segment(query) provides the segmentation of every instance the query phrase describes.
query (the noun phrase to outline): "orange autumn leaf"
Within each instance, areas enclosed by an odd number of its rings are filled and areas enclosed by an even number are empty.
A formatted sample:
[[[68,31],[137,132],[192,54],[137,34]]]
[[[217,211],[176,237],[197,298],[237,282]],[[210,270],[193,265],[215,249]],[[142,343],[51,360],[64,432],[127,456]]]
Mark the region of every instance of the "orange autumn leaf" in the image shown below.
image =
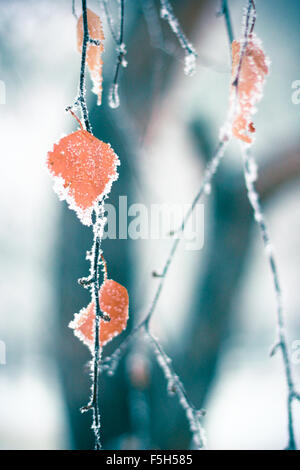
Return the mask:
[[[129,300],[127,289],[118,283],[108,278],[102,285],[99,291],[99,302],[101,311],[107,313],[111,320],[108,322],[101,320],[100,327],[100,343],[102,347],[104,345],[123,331],[126,327],[128,318]],[[95,303],[91,302],[88,306],[75,315],[74,319],[69,325],[70,328],[74,329],[74,334],[92,350],[94,346],[94,334],[95,312]]]
[[[117,167],[119,163],[119,159],[110,145],[101,141],[85,130],[81,129],[65,137],[61,138],[59,142],[53,146],[53,150],[48,152],[47,161],[47,165],[55,181],[54,188],[61,199],[65,199],[68,203],[71,209],[75,210],[82,223],[89,225],[91,224],[91,213],[97,202],[110,192],[112,182],[118,178]]]
[[[100,41],[100,45],[87,44],[87,48],[86,63],[88,67],[93,84],[93,88],[92,90],[97,96],[97,104],[101,106],[102,92],[102,83],[103,79],[102,74],[102,68],[103,62],[101,55],[104,50],[103,42],[105,38],[104,36],[102,24],[99,16],[89,9],[87,9],[88,32],[91,39]],[[80,54],[82,51],[83,37],[84,33],[83,28],[83,16],[81,15],[78,20],[77,25],[77,49]]]
[[[261,99],[265,77],[268,73],[269,60],[266,56],[261,47],[261,41],[253,34],[248,43],[242,60],[238,83],[237,96],[236,95],[236,87],[232,84],[231,89],[231,106],[235,108],[235,101],[237,98],[237,110],[233,121],[232,128],[233,135],[237,138],[247,143],[252,143],[252,138],[249,134],[255,132],[255,128],[252,122],[252,116],[256,110],[255,106]],[[232,44],[232,83],[236,78],[240,60],[240,55],[244,42],[235,40]]]

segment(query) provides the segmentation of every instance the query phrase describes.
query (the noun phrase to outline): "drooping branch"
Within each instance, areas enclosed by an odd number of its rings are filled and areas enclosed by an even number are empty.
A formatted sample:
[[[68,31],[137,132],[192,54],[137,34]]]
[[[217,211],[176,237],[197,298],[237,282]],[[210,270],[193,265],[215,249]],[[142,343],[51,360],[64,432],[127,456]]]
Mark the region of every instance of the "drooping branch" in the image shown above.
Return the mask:
[[[198,449],[201,449],[205,448],[206,440],[203,427],[202,428],[201,419],[205,414],[205,410],[197,410],[189,398],[181,380],[173,368],[171,358],[168,356],[159,342],[150,331],[148,326],[145,327],[146,334],[155,353],[157,361],[163,372],[167,383],[168,392],[171,394],[176,394],[180,404],[185,412],[193,438],[195,444]]]
[[[288,449],[296,449],[293,414],[292,407],[293,400],[298,398],[292,375],[291,364],[286,336],[285,317],[285,313],[283,305],[282,290],[278,270],[268,229],[265,218],[263,214],[258,195],[254,183],[257,177],[257,169],[253,157],[250,153],[249,148],[243,145],[242,150],[244,165],[244,171],[245,181],[248,193],[249,200],[254,212],[254,218],[258,225],[261,234],[271,271],[274,287],[277,309],[277,332],[278,338],[271,351],[271,356],[281,349],[288,391],[287,403],[288,419],[288,426],[289,436]]]
[[[150,329],[150,322],[154,314],[164,286],[170,267],[172,263],[181,239],[180,235],[184,230],[199,200],[206,192],[215,174],[224,155],[227,146],[229,142],[228,136],[225,133],[223,139],[219,144],[212,160],[208,165],[202,182],[200,188],[193,201],[190,209],[185,216],[178,231],[174,234],[174,238],[169,255],[164,265],[162,273],[156,275],[160,280],[149,309],[145,317],[133,330],[125,339],[112,355],[104,359],[100,367],[110,375],[113,375],[132,338],[142,330],[146,332],[155,351],[160,365],[164,372],[167,379],[172,381],[175,385],[175,391],[181,405],[186,414],[194,440],[198,448],[204,448],[205,442],[202,426],[199,420],[200,417],[199,412],[191,403],[189,399],[182,383],[169,363],[169,359],[166,355],[161,346],[154,338]]]
[[[104,197],[94,211],[93,224],[93,230],[94,238],[90,258],[91,265],[89,278],[85,278],[79,279],[79,285],[90,288],[92,297],[95,307],[94,338],[94,347],[92,365],[92,375],[91,398],[89,404],[81,408],[81,413],[92,409],[93,415],[93,420],[92,427],[95,437],[95,450],[101,449],[100,430],[99,391],[98,392],[99,382],[100,364],[101,351],[99,339],[100,329],[100,318],[106,321],[110,320],[109,316],[101,311],[99,301],[100,277],[100,263],[102,254],[101,247],[101,242],[105,223],[104,212]],[[81,61],[79,87],[79,95],[73,106],[79,105],[80,107],[86,130],[92,134],[92,128],[89,120],[89,116],[86,101],[86,89],[85,85],[86,73],[86,57],[88,44],[92,44],[99,45],[99,41],[91,39],[89,35],[87,13],[87,4],[86,0],[82,0],[83,38],[81,56]],[[72,112],[71,107],[68,108]]]
[[[78,99],[86,129],[90,133],[92,130],[91,125],[89,121],[89,117],[88,112],[86,101],[86,91],[85,84],[86,76],[85,78],[86,72],[86,60],[87,48],[89,40],[88,26],[87,15],[87,11],[86,0],[82,0],[83,29],[83,39],[81,61],[80,75],[79,90],[79,95]]]
[[[68,111],[74,107],[80,107],[81,112],[85,127],[88,132],[92,133],[92,127],[90,123],[88,110],[86,100],[86,67],[87,49],[89,44],[99,46],[101,41],[91,38],[89,34],[87,14],[87,0],[82,0],[82,9],[83,31],[83,36],[81,54],[81,61],[79,82],[78,91],[78,95],[73,104],[65,109]],[[77,20],[77,15],[75,11],[75,3],[72,3],[72,12]]]
[[[130,335],[125,338],[119,347],[111,356],[104,359],[101,367],[111,373],[113,373],[126,349],[129,342],[134,335],[144,327],[148,327],[151,319],[155,312],[159,300],[168,274],[181,239],[181,235],[193,212],[198,202],[205,193],[213,178],[224,155],[227,146],[229,142],[228,136],[225,135],[223,140],[221,140],[211,161],[208,165],[201,185],[189,209],[184,217],[178,230],[174,233],[174,237],[169,254],[166,260],[161,273],[159,274],[155,273],[154,277],[160,278],[159,283],[147,313],[144,318],[133,330]]]
[[[101,259],[103,259],[101,248],[101,242],[105,223],[104,216],[104,200],[102,200],[97,209],[96,220],[93,227],[94,233],[94,241],[90,258],[91,262],[90,277],[92,280],[92,298],[95,306],[94,348],[92,366],[92,393],[90,401],[88,405],[81,408],[82,413],[89,410],[93,410],[93,422],[92,427],[95,437],[95,449],[97,450],[101,449],[100,432],[100,428],[99,393],[98,391],[100,367],[101,349],[99,341],[100,331],[100,319],[106,321],[110,321],[109,316],[101,311],[99,300],[100,278],[100,273]],[[106,265],[104,265],[105,272],[104,276],[107,276],[106,271]]]
[[[226,148],[230,141],[231,137],[230,129],[232,121],[232,116],[229,116],[220,133],[221,137],[213,158],[209,163],[206,169],[203,180],[198,192],[193,200],[190,208],[184,217],[178,230],[173,234],[174,238],[171,247],[170,252],[167,258],[161,273],[154,273],[154,277],[160,278],[159,283],[148,311],[144,318],[123,341],[120,346],[116,349],[112,355],[108,357],[101,363],[101,369],[106,370],[109,375],[113,375],[118,365],[121,358],[125,352],[132,338],[141,330],[145,330],[147,334],[152,340],[151,342],[157,352],[157,347],[161,348],[160,344],[154,340],[150,330],[150,323],[151,319],[154,314],[163,289],[166,278],[180,242],[180,236],[183,232],[198,202],[205,193],[210,193],[210,186],[213,178],[225,153]],[[176,373],[165,366],[163,366],[164,373],[171,376],[176,383]],[[164,364],[167,357],[162,349],[158,349]],[[204,445],[203,439],[196,438],[197,444],[200,448]],[[179,394],[179,402],[186,412],[185,401],[180,399]],[[190,420],[190,425],[193,433],[197,427],[194,420],[192,426]],[[186,393],[181,382],[180,390],[183,390],[186,397]],[[196,416],[192,414],[192,421]],[[202,427],[200,433],[202,436]]]
[[[297,397],[293,380],[285,328],[285,314],[283,306],[282,292],[277,265],[274,254],[266,222],[262,211],[258,193],[256,190],[254,183],[257,177],[257,168],[254,159],[250,154],[250,145],[246,144],[242,144],[242,154],[244,165],[244,176],[247,189],[248,198],[254,212],[254,218],[258,225],[262,238],[269,263],[273,281],[276,301],[277,317],[277,329],[278,339],[275,345],[272,349],[271,355],[281,349],[284,367],[288,391],[287,405],[288,421],[288,432],[289,436],[288,449],[296,449],[296,445],[294,429],[292,405],[293,401]],[[235,102],[238,102],[239,90],[239,84],[243,62],[246,52],[249,40],[252,36],[256,20],[256,9],[254,0],[248,0],[248,4],[246,12],[244,38],[242,45],[236,76],[232,84],[236,90]]]

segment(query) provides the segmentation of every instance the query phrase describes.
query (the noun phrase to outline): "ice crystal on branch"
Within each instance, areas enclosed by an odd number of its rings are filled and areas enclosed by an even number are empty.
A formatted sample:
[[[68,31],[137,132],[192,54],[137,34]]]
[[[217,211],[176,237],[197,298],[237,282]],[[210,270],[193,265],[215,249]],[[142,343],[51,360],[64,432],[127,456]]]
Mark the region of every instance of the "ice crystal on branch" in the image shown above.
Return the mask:
[[[118,89],[118,85],[117,83],[113,83],[110,88],[108,100],[109,106],[113,109],[115,109],[119,107],[120,103],[120,101]]]
[[[115,72],[112,84],[109,91],[108,101],[108,105],[113,109],[119,108],[120,102],[118,88],[118,82],[120,69],[121,67],[126,68],[128,64],[125,56],[127,53],[126,45],[124,42],[124,26],[125,4],[125,0],[119,0],[119,29],[116,33],[114,26],[114,21],[110,12],[107,0],[102,0],[103,5],[107,21],[107,23],[116,46],[117,58]]]
[[[172,6],[168,0],[161,0],[161,7],[160,14],[161,18],[168,22],[170,27],[176,36],[181,46],[185,50],[184,73],[190,76],[194,74],[196,70],[196,61],[197,55],[195,50],[192,44],[188,40],[183,31],[178,20],[174,14]]]
[[[276,343],[271,350],[271,356],[280,350],[282,354],[284,368],[288,391],[287,403],[288,419],[288,425],[289,437],[288,450],[296,449],[296,445],[294,429],[294,420],[292,406],[293,401],[298,398],[295,389],[295,385],[292,372],[290,356],[287,341],[285,322],[285,312],[283,304],[283,297],[277,264],[273,251],[273,247],[266,222],[259,199],[259,195],[254,185],[257,175],[256,163],[253,157],[250,153],[249,145],[242,143],[242,152],[244,164],[244,174],[248,197],[254,213],[254,218],[259,228],[263,242],[271,273],[275,292],[277,315],[277,332],[278,338]]]
[[[186,53],[184,61],[184,73],[189,76],[191,76],[195,74],[196,70],[196,54],[194,53]]]
[[[168,393],[177,395],[180,405],[183,409],[186,415],[195,445],[199,449],[203,449],[206,444],[206,437],[200,420],[204,413],[202,410],[197,410],[193,405],[188,398],[184,387],[180,379],[173,369],[171,358],[166,353],[156,338],[146,328],[146,333],[157,359],[157,361],[163,372],[167,382],[167,387]]]

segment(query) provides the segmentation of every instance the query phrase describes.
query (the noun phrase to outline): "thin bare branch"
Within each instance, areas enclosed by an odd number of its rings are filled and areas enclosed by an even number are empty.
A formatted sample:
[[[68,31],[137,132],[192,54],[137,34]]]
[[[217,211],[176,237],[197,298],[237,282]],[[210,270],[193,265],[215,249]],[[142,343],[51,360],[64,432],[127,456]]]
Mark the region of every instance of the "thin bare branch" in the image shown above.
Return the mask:
[[[167,21],[170,27],[176,36],[181,46],[185,52],[185,62],[184,71],[186,75],[192,75],[195,73],[196,63],[197,54],[194,47],[188,40],[182,29],[180,24],[174,13],[173,9],[169,1],[170,0],[160,0],[161,8],[161,18]]]
[[[228,136],[224,135],[223,140],[221,140],[212,159],[209,163],[206,169],[203,180],[189,210],[184,217],[180,226],[174,237],[170,251],[163,268],[162,272],[157,276],[159,279],[159,283],[148,311],[143,319],[123,341],[110,357],[105,358],[101,367],[112,375],[117,367],[119,361],[123,355],[132,337],[144,327],[148,327],[151,319],[154,314],[164,286],[166,278],[180,242],[182,238],[177,234],[183,231],[193,212],[198,202],[205,193],[206,188],[211,182],[224,155],[227,146],[229,142]]]
[[[176,394],[179,402],[186,415],[193,438],[195,444],[198,449],[202,449],[205,448],[206,442],[205,433],[201,423],[201,419],[205,414],[205,410],[197,410],[188,397],[184,385],[173,368],[171,358],[167,355],[162,346],[150,331],[147,325],[145,328],[146,334],[155,353],[157,361],[163,372],[167,382],[167,387],[170,394]]]
[[[100,280],[101,245],[103,230],[104,208],[104,198],[94,212],[93,225],[94,240],[90,258],[91,262],[90,277],[80,279],[79,282],[83,287],[90,287],[92,296],[95,307],[95,330],[94,346],[92,366],[92,375],[91,398],[89,404],[81,408],[82,413],[91,410],[93,413],[93,420],[92,427],[95,437],[95,450],[101,449],[100,432],[99,391],[98,392],[99,382],[101,349],[99,341],[100,327],[100,321],[101,317],[105,322],[110,320],[108,315],[100,310],[99,298]],[[86,94],[85,81],[87,48],[89,43],[94,43],[89,36],[87,14],[87,4],[86,0],[82,0],[83,34],[79,88],[79,96],[74,105],[79,104],[87,132],[92,133],[85,96]]]
[[[263,214],[258,194],[255,188],[254,182],[257,176],[257,171],[255,162],[247,146],[243,145],[242,150],[244,165],[244,173],[246,186],[247,188],[249,201],[253,209],[255,221],[257,222],[262,238],[270,267],[274,286],[277,308],[277,331],[278,339],[271,351],[271,355],[274,355],[277,351],[281,350],[287,384],[288,392],[287,403],[289,440],[288,449],[296,449],[296,445],[293,418],[292,403],[297,395],[293,379],[286,335],[285,318],[285,312],[283,306],[282,292],[277,265],[273,251],[268,229],[265,218]]]
[[[68,111],[75,107],[80,107],[81,112],[85,127],[88,132],[92,133],[92,127],[89,119],[89,115],[86,100],[86,63],[87,49],[89,44],[96,45],[100,45],[100,41],[94,39],[90,37],[88,28],[87,9],[87,4],[86,0],[82,0],[82,8],[83,30],[83,40],[81,54],[80,79],[79,77],[78,95],[73,104],[67,107],[66,110]],[[73,15],[77,18],[77,14]]]

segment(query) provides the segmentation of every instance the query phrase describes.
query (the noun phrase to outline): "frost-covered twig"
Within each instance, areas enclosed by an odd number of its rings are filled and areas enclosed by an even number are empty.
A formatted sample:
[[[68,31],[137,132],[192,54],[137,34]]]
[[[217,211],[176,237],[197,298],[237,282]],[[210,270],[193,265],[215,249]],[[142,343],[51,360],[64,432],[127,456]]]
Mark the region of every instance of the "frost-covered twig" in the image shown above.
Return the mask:
[[[124,42],[124,16],[125,0],[120,0],[120,27],[117,48],[118,55],[114,78],[110,89],[109,96],[109,106],[112,108],[118,108],[120,104],[118,89],[118,79],[120,67],[127,67],[127,62],[125,56],[127,52],[126,50],[126,46]]]
[[[100,325],[100,318],[109,322],[108,316],[100,311],[99,301],[100,275],[101,243],[105,221],[104,218],[104,198],[96,209],[93,226],[94,240],[90,258],[91,262],[90,277],[86,280],[79,280],[80,284],[84,286],[90,286],[96,312],[95,317],[95,326],[94,331],[95,335],[92,368],[92,394],[89,404],[81,408],[82,413],[92,409],[93,415],[93,422],[92,427],[95,437],[95,449],[101,449],[100,434],[100,418],[98,396],[99,375],[100,369],[99,367],[101,352],[99,341]],[[83,34],[79,87],[79,95],[74,105],[80,105],[83,120],[87,131],[92,133],[92,128],[90,123],[86,101],[85,75],[86,69],[86,59],[87,47],[89,43],[97,43],[90,38],[88,29],[87,10],[87,4],[86,0],[82,0]],[[66,108],[71,110],[72,107]]]
[[[183,384],[173,367],[171,358],[165,352],[161,345],[153,335],[147,326],[145,329],[146,334],[155,353],[157,361],[163,372],[167,382],[168,393],[177,395],[179,402],[183,409],[186,415],[186,417],[189,423],[190,430],[192,433],[194,442],[197,448],[201,449],[205,448],[206,442],[205,433],[201,423],[200,418],[205,414],[205,410],[197,410],[188,397]]]
[[[188,40],[183,31],[178,20],[175,15],[172,7],[169,0],[160,0],[161,6],[161,18],[165,19],[169,24],[169,25],[176,36],[181,46],[185,52],[185,62],[184,71],[186,75],[192,75],[195,73],[196,63],[197,54],[192,44]]]
[[[80,74],[78,95],[73,104],[73,105],[67,107],[66,110],[70,110],[74,107],[80,107],[81,112],[85,127],[88,132],[92,133],[92,127],[89,120],[89,116],[86,101],[86,62],[87,50],[88,44],[98,45],[101,43],[97,40],[95,40],[90,37],[88,28],[87,9],[87,4],[86,0],[82,0],[82,7],[83,29],[83,37],[81,55],[81,59]],[[75,4],[72,4],[72,11],[75,10]],[[77,18],[76,12],[75,17]]]
[[[169,254],[164,264],[162,272],[158,275],[156,275],[160,280],[149,308],[144,318],[123,341],[120,346],[116,349],[112,355],[104,359],[101,367],[111,375],[113,374],[131,339],[134,335],[144,327],[148,327],[151,319],[154,314],[164,286],[165,281],[179,244],[181,239],[179,235],[183,231],[193,212],[198,202],[203,195],[207,191],[208,187],[211,183],[213,177],[216,172],[225,152],[225,150],[230,140],[228,136],[224,134],[223,138],[220,142],[212,159],[207,166],[205,173],[198,192],[195,197],[189,210],[184,217],[180,226],[174,237]]]
[[[184,230],[185,226],[194,210],[196,205],[201,198],[204,193],[210,194],[210,187],[212,179],[216,172],[219,166],[220,162],[224,155],[227,146],[230,140],[230,135],[224,134],[217,147],[215,154],[213,158],[209,163],[206,169],[202,183],[202,184],[199,190],[182,222],[180,229],[181,233]]]
[[[273,280],[277,307],[277,331],[278,339],[274,347],[272,348],[271,355],[280,349],[282,354],[288,390],[287,406],[288,412],[288,422],[289,438],[288,449],[296,449],[295,435],[294,430],[292,406],[293,400],[298,398],[292,375],[291,364],[286,335],[285,318],[285,314],[283,306],[282,291],[279,278],[278,270],[266,222],[264,217],[256,188],[254,183],[257,177],[257,171],[256,164],[252,155],[250,155],[249,147],[242,144],[242,152],[244,164],[244,174],[249,200],[254,212],[254,217],[260,230],[270,267]]]
[[[156,8],[154,0],[140,0],[148,32],[150,39],[151,46],[156,49],[173,58],[175,61],[182,62],[176,50],[173,46],[168,44],[165,40],[162,28],[161,29],[160,19],[158,14]],[[217,71],[218,64],[214,63],[210,60],[205,57],[201,57],[201,55],[198,55],[198,60],[200,64],[204,67],[211,68]]]
[[[100,433],[100,428],[99,395],[98,389],[99,381],[101,350],[99,341],[100,329],[100,321],[101,317],[104,321],[109,321],[108,315],[101,312],[99,300],[100,278],[100,261],[102,256],[101,243],[105,223],[104,214],[104,198],[99,205],[96,212],[96,219],[93,226],[94,236],[94,240],[90,260],[91,260],[90,277],[92,280],[92,298],[96,307],[94,335],[94,346],[92,366],[92,393],[90,401],[88,405],[81,408],[82,413],[89,410],[93,410],[93,422],[92,427],[95,437],[95,449],[98,450],[101,448]]]
[[[244,167],[244,176],[249,200],[254,212],[254,218],[258,225],[262,238],[269,263],[275,291],[277,315],[277,329],[278,339],[270,352],[272,356],[279,350],[281,350],[283,360],[288,392],[287,403],[289,440],[288,445],[288,449],[296,449],[296,445],[294,429],[292,404],[297,395],[293,380],[290,360],[285,328],[285,313],[283,307],[282,291],[279,278],[278,270],[266,222],[264,217],[259,199],[259,195],[256,190],[254,183],[257,177],[257,170],[255,161],[253,157],[250,153],[250,145],[242,143],[242,152]],[[254,0],[248,0],[248,4],[245,15],[245,31],[236,76],[232,85],[236,87],[236,102],[239,94],[238,90],[243,61],[247,49],[248,43],[251,38],[256,20],[256,9]]]

